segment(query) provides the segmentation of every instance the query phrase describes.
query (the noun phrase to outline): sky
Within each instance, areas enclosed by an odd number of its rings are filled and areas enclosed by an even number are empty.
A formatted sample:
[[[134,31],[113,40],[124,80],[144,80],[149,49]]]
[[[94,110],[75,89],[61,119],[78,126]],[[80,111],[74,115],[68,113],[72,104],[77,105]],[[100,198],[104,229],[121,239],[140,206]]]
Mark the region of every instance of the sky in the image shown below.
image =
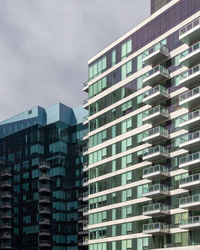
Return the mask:
[[[0,96],[0,119],[1,121],[21,112],[29,109],[37,105],[47,107],[56,103],[61,102],[69,106],[74,107],[82,105],[82,101],[88,96],[82,90],[82,85],[87,79],[88,73],[87,64],[89,59],[149,16],[150,10],[150,0],[0,0]]]

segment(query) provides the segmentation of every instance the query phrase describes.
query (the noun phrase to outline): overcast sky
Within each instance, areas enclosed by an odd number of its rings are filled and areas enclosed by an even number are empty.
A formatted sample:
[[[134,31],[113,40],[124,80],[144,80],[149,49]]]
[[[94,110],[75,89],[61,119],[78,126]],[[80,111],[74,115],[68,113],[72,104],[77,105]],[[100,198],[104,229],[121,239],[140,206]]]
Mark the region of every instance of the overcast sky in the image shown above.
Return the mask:
[[[62,102],[69,106],[74,107],[82,104],[82,100],[87,96],[82,91],[82,83],[87,80],[87,61],[101,50],[149,16],[150,8],[150,0],[0,0],[0,87],[0,120],[3,120],[15,114],[19,113],[32,107],[38,105],[46,107],[54,104],[58,102]]]

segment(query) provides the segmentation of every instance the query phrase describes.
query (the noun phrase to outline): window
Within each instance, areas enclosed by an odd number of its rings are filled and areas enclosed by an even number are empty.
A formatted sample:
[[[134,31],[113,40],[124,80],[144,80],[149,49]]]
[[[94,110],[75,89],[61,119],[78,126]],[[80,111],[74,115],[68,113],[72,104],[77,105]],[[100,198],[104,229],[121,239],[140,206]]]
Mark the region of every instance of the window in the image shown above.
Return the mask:
[[[121,158],[121,167],[122,169],[128,167],[126,166],[130,166],[132,163],[132,154],[125,156]]]
[[[127,57],[127,55],[129,55],[131,53],[132,49],[132,39],[129,39],[129,40],[122,44],[121,47],[121,59],[123,59]]]
[[[122,122],[121,125],[121,132],[122,134],[127,132],[128,131],[132,128],[132,118],[128,118],[128,119]]]
[[[94,63],[90,66],[89,67],[89,80],[92,79],[93,79],[103,72],[106,68],[107,64],[106,60],[106,56],[105,56],[101,58],[96,62]]]
[[[121,70],[121,80],[123,80],[129,76],[132,72],[132,61],[127,62],[126,64],[122,65]]]

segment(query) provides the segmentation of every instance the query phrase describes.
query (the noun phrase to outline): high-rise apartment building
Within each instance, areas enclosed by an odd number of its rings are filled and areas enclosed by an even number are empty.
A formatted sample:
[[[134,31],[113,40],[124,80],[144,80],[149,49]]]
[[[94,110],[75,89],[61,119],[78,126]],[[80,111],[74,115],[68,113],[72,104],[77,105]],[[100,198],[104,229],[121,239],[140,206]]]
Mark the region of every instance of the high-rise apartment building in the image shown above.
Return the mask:
[[[89,203],[89,250],[121,250],[172,249],[200,249],[200,104],[200,0],[181,0],[161,1],[151,0],[151,16],[89,60],[89,81],[84,84],[84,91],[88,92],[88,100],[84,105],[89,111],[88,122],[89,134],[88,162],[84,169],[89,175],[88,185],[89,189],[88,199]]]
[[[88,189],[82,185],[84,175],[83,174],[83,161],[86,156],[82,156],[83,149],[86,145],[83,137],[87,131],[87,127],[82,124],[83,116],[87,114],[87,111],[80,108],[72,109],[62,104],[57,104],[48,108],[36,107],[13,117],[5,121],[0,123],[0,249],[27,250],[45,249],[60,250],[82,250],[86,249],[87,229],[85,225],[87,219],[84,214],[87,204],[81,197]]]

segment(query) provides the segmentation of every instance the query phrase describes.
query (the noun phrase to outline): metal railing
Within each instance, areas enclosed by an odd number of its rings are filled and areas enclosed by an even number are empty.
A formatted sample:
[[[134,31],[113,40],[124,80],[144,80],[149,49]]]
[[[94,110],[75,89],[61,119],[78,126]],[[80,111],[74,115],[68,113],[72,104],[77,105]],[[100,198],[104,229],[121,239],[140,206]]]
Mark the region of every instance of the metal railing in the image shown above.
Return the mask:
[[[200,24],[200,17],[196,19],[179,30],[179,36],[181,36],[185,34],[187,32],[195,27]]]
[[[157,166],[152,166],[147,168],[143,170],[143,175],[148,175],[159,171],[160,172],[168,173],[169,172],[169,168],[165,166],[161,165],[155,165]]]

